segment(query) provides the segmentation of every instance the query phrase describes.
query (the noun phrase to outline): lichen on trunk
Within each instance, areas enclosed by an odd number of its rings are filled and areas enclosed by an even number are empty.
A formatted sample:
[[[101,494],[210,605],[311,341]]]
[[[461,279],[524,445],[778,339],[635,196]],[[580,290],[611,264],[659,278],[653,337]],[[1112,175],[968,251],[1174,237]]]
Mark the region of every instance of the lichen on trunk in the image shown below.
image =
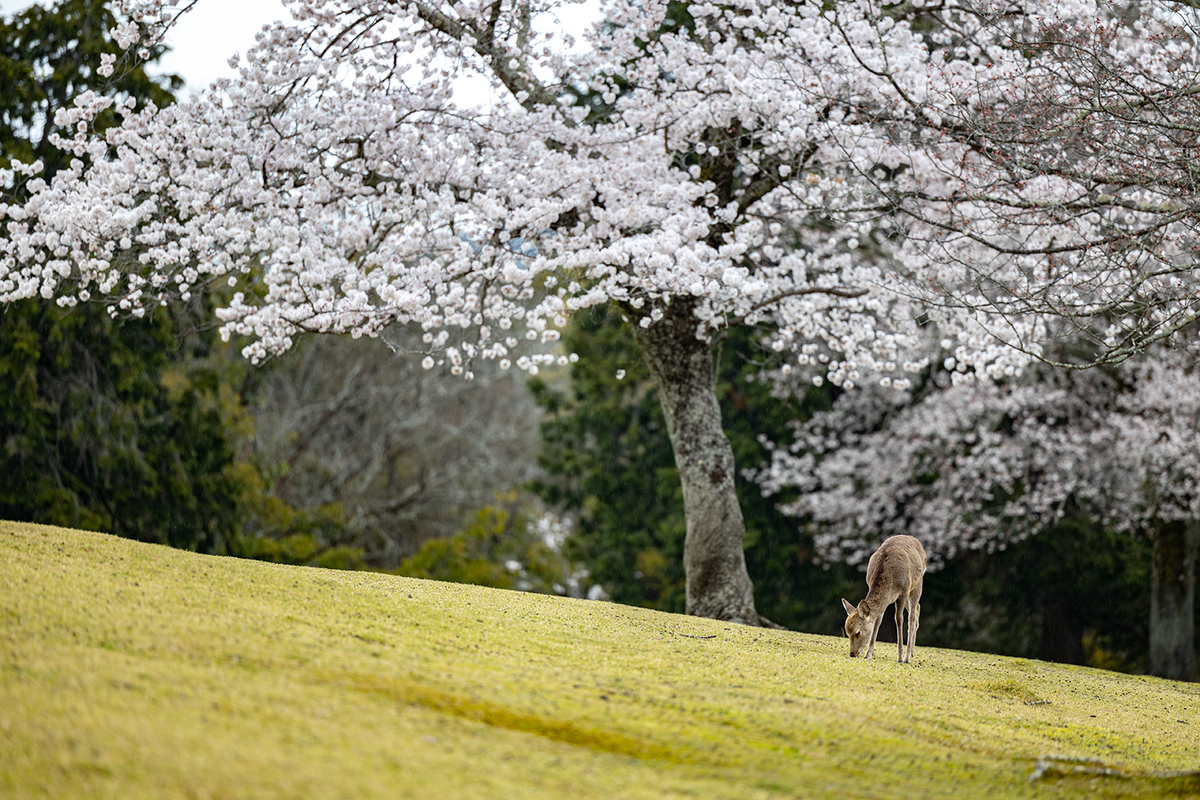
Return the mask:
[[[735,487],[735,465],[732,447],[725,433],[715,389],[715,373],[712,344],[697,337],[697,324],[690,302],[673,303],[663,319],[637,331],[640,348],[659,393],[682,486],[686,521],[684,560],[686,584],[686,613],[745,624],[778,627],[757,613],[743,549],[745,526]]]

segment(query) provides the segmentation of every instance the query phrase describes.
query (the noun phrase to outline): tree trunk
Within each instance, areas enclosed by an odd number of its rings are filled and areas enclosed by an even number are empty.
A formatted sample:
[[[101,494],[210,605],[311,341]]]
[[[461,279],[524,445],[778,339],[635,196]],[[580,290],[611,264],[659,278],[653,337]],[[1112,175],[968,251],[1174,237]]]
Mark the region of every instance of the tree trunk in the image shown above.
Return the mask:
[[[1154,675],[1170,679],[1194,681],[1200,679],[1196,662],[1194,599],[1197,552],[1200,545],[1200,521],[1165,523],[1155,531],[1153,537],[1149,672]]]
[[[756,613],[752,584],[745,563],[743,544],[745,526],[734,484],[735,466],[732,448],[724,431],[715,390],[715,370],[711,344],[696,338],[696,322],[690,303],[673,303],[665,317],[648,328],[637,328],[639,345],[658,390],[682,485],[686,523],[684,560],[687,614],[747,624],[774,626]]]

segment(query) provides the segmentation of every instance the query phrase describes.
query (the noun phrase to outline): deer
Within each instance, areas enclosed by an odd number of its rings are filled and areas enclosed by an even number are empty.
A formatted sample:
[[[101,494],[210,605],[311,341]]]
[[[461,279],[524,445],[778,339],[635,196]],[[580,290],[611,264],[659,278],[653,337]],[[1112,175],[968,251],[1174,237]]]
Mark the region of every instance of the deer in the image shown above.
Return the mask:
[[[918,540],[910,535],[896,535],[885,540],[871,557],[868,564],[866,579],[869,588],[866,596],[856,607],[843,597],[842,603],[848,615],[845,624],[845,631],[850,640],[850,657],[856,657],[865,650],[864,658],[872,658],[884,611],[894,602],[899,663],[910,663],[914,649],[920,614],[920,599],[926,567],[926,551]],[[908,634],[906,655],[902,623],[905,608],[908,612]]]

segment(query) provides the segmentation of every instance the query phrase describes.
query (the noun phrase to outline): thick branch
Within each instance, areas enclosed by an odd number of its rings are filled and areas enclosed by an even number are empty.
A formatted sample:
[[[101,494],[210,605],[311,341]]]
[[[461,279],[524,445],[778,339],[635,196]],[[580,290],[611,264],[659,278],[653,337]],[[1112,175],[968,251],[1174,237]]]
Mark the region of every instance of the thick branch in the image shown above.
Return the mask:
[[[417,16],[440,32],[459,42],[466,43],[480,55],[487,59],[493,72],[524,108],[531,111],[540,106],[556,106],[556,96],[536,79],[532,75],[522,60],[518,57],[516,69],[508,63],[514,59],[514,55],[498,46],[494,36],[495,18],[481,30],[470,24],[451,18],[436,8],[424,3],[414,3]],[[498,1],[492,12],[498,11]],[[520,99],[523,93],[526,99]]]

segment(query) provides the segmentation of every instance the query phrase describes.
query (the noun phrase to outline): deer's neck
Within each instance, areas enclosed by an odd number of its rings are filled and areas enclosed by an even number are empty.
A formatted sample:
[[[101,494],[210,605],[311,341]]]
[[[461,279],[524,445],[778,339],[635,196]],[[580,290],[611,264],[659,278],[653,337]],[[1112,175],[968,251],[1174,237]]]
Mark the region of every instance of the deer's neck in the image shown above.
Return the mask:
[[[887,608],[887,606],[894,602],[896,598],[894,592],[888,592],[881,584],[877,583],[869,587],[869,590],[863,602],[869,617],[874,617]]]

